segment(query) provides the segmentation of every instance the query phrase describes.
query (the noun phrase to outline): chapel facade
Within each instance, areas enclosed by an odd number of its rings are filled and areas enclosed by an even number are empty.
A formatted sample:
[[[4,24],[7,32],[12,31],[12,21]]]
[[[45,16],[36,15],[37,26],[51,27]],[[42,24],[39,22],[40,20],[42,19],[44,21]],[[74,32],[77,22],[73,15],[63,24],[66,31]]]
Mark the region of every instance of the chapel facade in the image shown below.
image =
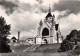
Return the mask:
[[[51,10],[49,6],[49,10],[48,13],[45,18],[45,19],[40,21],[39,24],[38,30],[36,38],[36,44],[48,44],[61,43],[62,42],[62,38],[61,33],[59,27],[59,22],[57,25],[55,19],[55,15],[53,14],[51,14]]]

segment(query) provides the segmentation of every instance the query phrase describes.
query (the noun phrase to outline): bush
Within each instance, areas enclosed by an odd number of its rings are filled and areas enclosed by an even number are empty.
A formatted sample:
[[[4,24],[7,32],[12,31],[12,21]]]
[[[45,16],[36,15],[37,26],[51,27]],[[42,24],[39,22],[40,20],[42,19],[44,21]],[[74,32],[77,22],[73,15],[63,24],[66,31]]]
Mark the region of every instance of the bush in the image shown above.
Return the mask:
[[[0,46],[0,53],[6,53],[11,52],[10,46],[8,45],[3,44],[1,45]]]
[[[74,43],[73,45],[70,41],[65,39],[61,44],[60,49],[62,52],[72,50]]]

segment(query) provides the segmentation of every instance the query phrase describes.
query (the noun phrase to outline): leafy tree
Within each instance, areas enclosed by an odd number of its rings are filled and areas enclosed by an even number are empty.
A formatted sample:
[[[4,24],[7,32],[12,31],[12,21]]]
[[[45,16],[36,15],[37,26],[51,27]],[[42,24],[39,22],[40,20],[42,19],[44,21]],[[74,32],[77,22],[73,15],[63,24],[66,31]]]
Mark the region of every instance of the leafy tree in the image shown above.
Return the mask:
[[[78,34],[79,34],[77,30],[72,30],[69,35],[67,35],[65,40],[63,40],[62,44],[61,42],[60,50],[63,51],[67,51],[72,49],[74,44],[76,45],[77,43]],[[75,43],[72,43],[73,42]]]
[[[71,37],[72,36],[68,35],[67,34],[66,39],[70,41]]]
[[[10,33],[10,25],[7,25],[6,20],[5,22],[4,17],[1,16],[0,19],[0,51],[1,53],[6,52],[11,52],[10,47],[7,43],[7,37]]]
[[[76,30],[72,30],[70,34],[69,34],[72,38],[76,35],[74,34],[78,34],[78,31]]]
[[[65,51],[72,50],[73,46],[73,43],[72,43],[68,40],[65,39],[61,44],[60,50],[64,52]]]
[[[10,43],[11,42],[10,39],[7,38],[6,43]]]
[[[78,32],[78,38],[80,38],[80,29]]]
[[[78,31],[76,30],[72,30],[69,35],[66,36],[66,39],[70,41],[74,42],[76,38],[77,40],[78,36]]]

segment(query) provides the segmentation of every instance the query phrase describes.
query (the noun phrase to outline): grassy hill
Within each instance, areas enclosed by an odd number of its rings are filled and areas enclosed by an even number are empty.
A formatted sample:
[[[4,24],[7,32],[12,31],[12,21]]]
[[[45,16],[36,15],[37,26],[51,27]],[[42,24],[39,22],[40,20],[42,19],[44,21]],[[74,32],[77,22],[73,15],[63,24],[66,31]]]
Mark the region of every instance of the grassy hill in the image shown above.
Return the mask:
[[[24,45],[14,46],[10,48],[16,52],[6,53],[0,53],[0,56],[79,56],[80,52],[79,50],[80,50],[80,45],[78,45],[78,47],[79,49],[73,50],[66,52],[57,52],[58,48],[59,48],[60,44],[50,44],[44,45],[46,44],[42,44],[33,51],[28,51],[24,52],[21,50],[24,50],[29,47],[32,47],[28,45]],[[34,46],[33,45],[33,47],[34,47]]]
[[[14,52],[21,52],[31,46],[32,45],[27,45],[21,44],[18,46],[11,46],[11,50],[14,50]]]
[[[33,51],[35,51],[48,52],[57,52],[58,48],[59,50],[60,44],[56,43],[54,44],[42,44],[37,48]]]
[[[0,55],[3,56],[67,56],[67,53],[50,53],[44,52],[46,53],[38,52],[20,52],[16,53],[5,53]]]
[[[21,51],[26,50],[26,52],[32,50],[38,52],[57,52],[58,48],[59,50],[60,44],[54,43],[56,44],[44,44],[38,45],[40,44],[36,45],[31,45],[33,46],[29,45],[26,45],[22,44],[18,46],[11,46],[11,50],[14,50],[14,52],[23,52]]]

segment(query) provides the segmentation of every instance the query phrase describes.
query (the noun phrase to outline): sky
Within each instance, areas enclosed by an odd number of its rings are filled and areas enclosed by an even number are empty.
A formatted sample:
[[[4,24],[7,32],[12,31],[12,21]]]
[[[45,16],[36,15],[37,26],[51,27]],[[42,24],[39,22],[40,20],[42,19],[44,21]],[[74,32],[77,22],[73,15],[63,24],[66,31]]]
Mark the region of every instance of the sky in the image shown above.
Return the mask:
[[[71,30],[75,29],[80,30],[80,0],[0,0],[0,16],[3,16],[5,19],[8,25],[9,23],[11,26],[11,35],[8,37],[10,38],[14,36],[17,38],[17,33],[19,29],[20,33],[20,39],[25,39],[31,37],[35,37],[37,34],[37,29],[39,25],[39,23],[41,19],[45,19],[46,16],[48,12],[49,8],[49,3],[51,8],[51,13],[55,15],[55,19],[58,24],[59,22],[61,34],[65,37],[67,35],[71,32]]]

